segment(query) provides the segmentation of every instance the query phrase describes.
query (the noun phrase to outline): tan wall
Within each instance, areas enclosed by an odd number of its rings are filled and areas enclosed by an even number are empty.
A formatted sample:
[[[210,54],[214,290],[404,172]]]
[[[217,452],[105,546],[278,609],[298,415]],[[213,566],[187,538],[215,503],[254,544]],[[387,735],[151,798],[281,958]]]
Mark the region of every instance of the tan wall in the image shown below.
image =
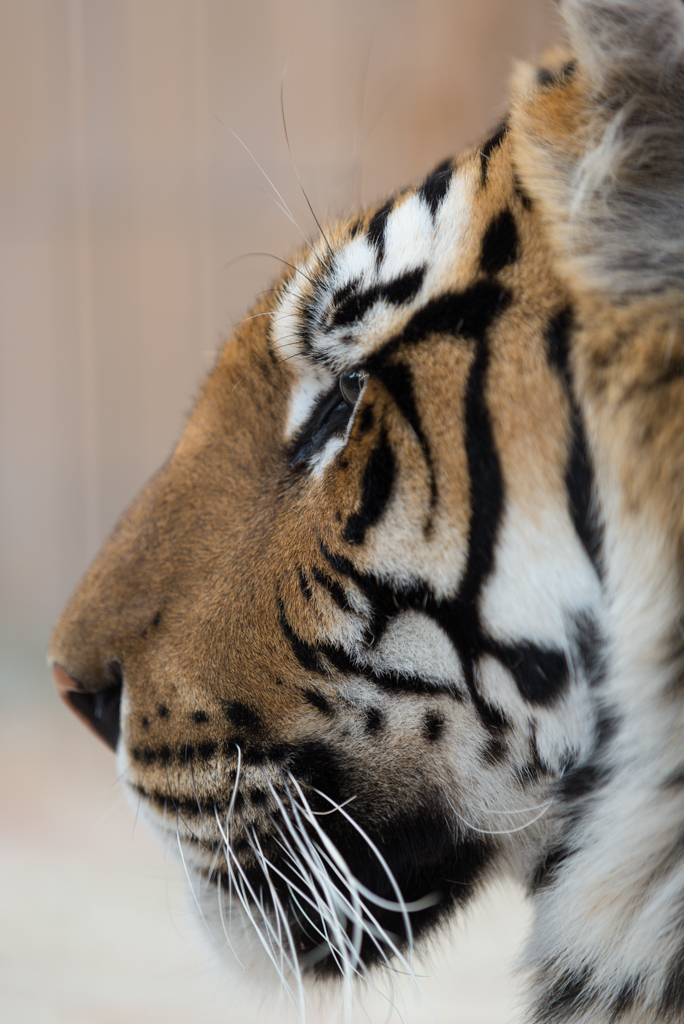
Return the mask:
[[[548,0],[175,0],[0,0],[0,644],[45,646],[49,624],[118,514],[170,449],[211,353],[279,267],[274,259],[238,256],[258,250],[285,256],[300,236],[272,200],[273,190],[229,129],[238,133],[285,197],[305,233],[313,229],[286,147],[280,109],[280,89],[284,66],[287,121],[294,158],[319,217],[345,208],[359,196],[366,202],[422,174],[444,156],[478,137],[503,111],[511,59],[535,54],[555,34]]]

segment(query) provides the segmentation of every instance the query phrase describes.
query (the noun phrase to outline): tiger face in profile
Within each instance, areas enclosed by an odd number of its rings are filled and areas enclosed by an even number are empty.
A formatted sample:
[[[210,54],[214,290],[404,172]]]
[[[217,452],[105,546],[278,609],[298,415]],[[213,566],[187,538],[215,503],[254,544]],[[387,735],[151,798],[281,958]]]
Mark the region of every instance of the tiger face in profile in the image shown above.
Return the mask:
[[[51,642],[55,681],[66,701],[116,751],[122,779],[144,815],[183,855],[205,918],[226,948],[258,972],[269,959],[303,1014],[302,978],[364,976],[375,963],[406,962],[412,946],[503,872],[529,891],[536,913],[527,953],[531,1021],[609,1023],[684,1020],[684,687],[682,597],[684,542],[684,5],[678,0],[561,0],[572,49],[517,71],[508,119],[484,142],[374,209],[325,227],[226,344],[173,455],[118,525],[64,612]]]

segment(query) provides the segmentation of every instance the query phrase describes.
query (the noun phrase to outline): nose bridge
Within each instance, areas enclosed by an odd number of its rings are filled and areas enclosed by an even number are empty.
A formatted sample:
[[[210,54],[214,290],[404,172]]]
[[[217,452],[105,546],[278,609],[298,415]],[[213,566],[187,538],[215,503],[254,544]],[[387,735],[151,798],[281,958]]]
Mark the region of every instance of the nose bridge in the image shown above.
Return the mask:
[[[115,718],[123,692],[127,720],[130,696],[139,704],[161,686],[171,687],[171,678],[184,679],[189,688],[202,690],[202,680],[226,680],[226,655],[231,649],[224,636],[220,655],[203,623],[214,624],[218,633],[225,634],[225,623],[244,612],[254,600],[236,581],[247,580],[248,590],[254,577],[254,548],[248,542],[258,528],[255,524],[274,491],[268,482],[279,467],[280,447],[275,438],[284,400],[277,387],[266,405],[259,404],[253,387],[237,387],[263,356],[267,339],[264,319],[254,319],[242,338],[227,346],[200,395],[174,453],[122,517],[68,603],[54,629],[48,653],[61,699],[110,745],[116,741]],[[165,706],[162,696],[153,711]]]
[[[182,525],[174,511],[172,482],[166,470],[161,472],[124,515],[72,596],[55,627],[50,644],[49,654],[56,691],[66,706],[111,747],[115,749],[119,734],[120,708],[125,678],[124,665],[130,649],[159,618],[160,608],[173,585],[169,572],[174,562],[167,557],[170,546],[181,541]]]
[[[49,653],[56,690],[68,708],[110,746],[117,746],[121,697],[126,694],[127,737],[151,724],[149,737],[163,729],[176,744],[180,717],[157,720],[159,707],[183,706],[183,716],[202,710],[211,691],[235,703],[234,714],[245,717],[249,699],[245,697],[259,673],[254,666],[259,641],[246,643],[250,620],[258,619],[268,586],[262,577],[264,558],[256,558],[247,533],[263,552],[267,524],[254,527],[256,503],[224,486],[217,490],[215,467],[210,464],[211,480],[201,455],[170,462],[127,511],[70,600],[54,630]],[[250,607],[247,629],[242,618],[246,607]]]

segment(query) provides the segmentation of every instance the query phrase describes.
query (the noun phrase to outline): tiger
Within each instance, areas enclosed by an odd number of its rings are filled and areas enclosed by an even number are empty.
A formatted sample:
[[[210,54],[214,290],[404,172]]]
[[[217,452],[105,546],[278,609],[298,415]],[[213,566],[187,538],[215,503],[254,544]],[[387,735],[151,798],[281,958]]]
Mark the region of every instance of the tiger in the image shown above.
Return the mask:
[[[322,226],[225,344],[173,453],[117,525],[56,624],[49,655],[57,691],[71,709],[115,751],[123,785],[146,820],[183,858],[201,911],[227,963],[235,958],[260,987],[270,971],[304,1018],[308,989],[320,981],[346,989],[386,965],[410,967],[412,954],[497,877],[513,878],[532,902],[533,922],[524,957],[528,1021],[538,1024],[623,1024],[684,1021],[684,4],[679,0],[559,0],[569,43],[514,72],[508,116],[486,140],[379,204]]]

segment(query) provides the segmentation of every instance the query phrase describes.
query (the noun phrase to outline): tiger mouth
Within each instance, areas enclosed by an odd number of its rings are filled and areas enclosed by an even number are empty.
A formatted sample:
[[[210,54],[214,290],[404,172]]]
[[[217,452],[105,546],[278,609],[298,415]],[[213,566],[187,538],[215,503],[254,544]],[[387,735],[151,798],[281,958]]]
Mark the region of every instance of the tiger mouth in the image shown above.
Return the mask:
[[[186,867],[200,880],[202,912],[217,913],[230,949],[235,945],[229,923],[236,915],[250,926],[286,987],[303,974],[314,980],[366,977],[370,969],[394,961],[410,971],[410,952],[415,944],[475,895],[493,852],[491,840],[459,832],[446,821],[443,809],[424,810],[420,817],[396,817],[379,825],[354,812],[354,796],[340,802],[283,768],[277,774],[262,768],[261,779],[242,788],[239,761],[232,792],[222,806],[195,803],[193,820],[183,818],[184,806],[167,793],[166,811],[175,817],[176,839]],[[253,796],[260,793],[255,814]]]

